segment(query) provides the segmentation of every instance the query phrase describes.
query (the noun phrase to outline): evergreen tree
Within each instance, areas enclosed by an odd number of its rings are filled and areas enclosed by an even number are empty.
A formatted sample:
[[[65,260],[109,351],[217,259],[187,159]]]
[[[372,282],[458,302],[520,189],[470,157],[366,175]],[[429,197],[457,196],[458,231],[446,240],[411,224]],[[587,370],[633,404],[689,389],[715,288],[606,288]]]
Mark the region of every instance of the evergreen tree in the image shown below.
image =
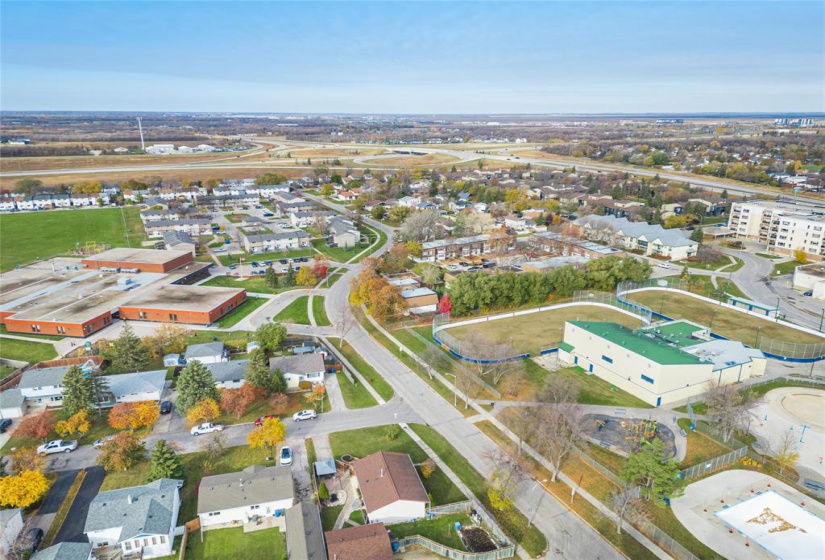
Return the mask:
[[[65,375],[63,381],[63,408],[67,411],[69,416],[71,416],[83,410],[90,410],[95,404],[92,383],[90,377],[85,374],[77,365],[71,365]]]
[[[265,278],[265,283],[267,287],[273,289],[277,287],[277,277],[275,272],[272,266],[269,266],[266,271]]]
[[[291,263],[288,266],[287,272],[284,277],[284,284],[288,287],[295,286],[296,282],[295,273]]]
[[[628,483],[640,485],[641,495],[647,500],[653,499],[657,506],[664,507],[664,498],[672,498],[682,496],[687,480],[678,477],[680,470],[660,439],[656,438],[650,443],[644,442],[640,451],[636,453],[631,453],[625,467],[621,473],[621,479]]]
[[[148,348],[142,342],[140,338],[135,335],[130,325],[126,322],[120,336],[115,343],[115,347],[111,359],[110,369],[114,369],[114,373],[135,372],[146,370],[150,361]]]
[[[267,355],[263,349],[255,349],[249,355],[245,376],[245,381],[250,384],[263,388],[269,395],[273,390],[273,378],[270,372]]]
[[[162,478],[179,479],[184,479],[184,471],[181,460],[175,451],[167,444],[166,440],[160,439],[151,454],[151,461],[150,470],[147,479],[147,483]]]
[[[178,396],[176,402],[178,409],[184,414],[193,406],[204,399],[211,398],[217,401],[219,397],[214,378],[212,376],[210,371],[199,361],[193,359],[182,371],[177,382]]]
[[[92,374],[89,379],[90,381],[93,403],[96,407],[96,412],[99,416],[103,410],[99,405],[99,403],[103,403],[112,399],[112,395],[110,391],[107,379],[101,372],[96,370]]]
[[[704,236],[703,232],[701,227],[696,227],[693,231],[690,237],[691,239],[692,240],[697,242],[701,244],[703,240]]]
[[[276,393],[285,393],[287,388],[287,382],[282,372],[279,368],[274,371],[272,375],[272,391]]]

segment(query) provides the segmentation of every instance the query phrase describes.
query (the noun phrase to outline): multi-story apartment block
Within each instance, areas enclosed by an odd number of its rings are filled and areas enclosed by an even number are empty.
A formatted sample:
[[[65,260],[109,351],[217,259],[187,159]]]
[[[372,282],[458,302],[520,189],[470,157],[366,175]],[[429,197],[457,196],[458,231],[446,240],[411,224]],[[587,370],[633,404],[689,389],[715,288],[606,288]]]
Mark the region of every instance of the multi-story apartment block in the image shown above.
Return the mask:
[[[825,254],[825,205],[784,201],[733,202],[727,226],[735,233],[736,237],[765,243],[768,250],[789,255],[801,249],[812,258],[821,260]]]

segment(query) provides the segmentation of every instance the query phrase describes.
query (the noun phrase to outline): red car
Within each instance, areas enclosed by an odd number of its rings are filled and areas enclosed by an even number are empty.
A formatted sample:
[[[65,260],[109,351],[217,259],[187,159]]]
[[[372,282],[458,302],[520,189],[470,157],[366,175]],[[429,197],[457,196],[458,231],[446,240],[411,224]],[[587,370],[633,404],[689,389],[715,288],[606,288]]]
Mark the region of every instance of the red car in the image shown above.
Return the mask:
[[[261,417],[260,417],[255,420],[254,423],[256,427],[261,426],[266,419],[275,419],[279,417],[276,415],[266,415]]]

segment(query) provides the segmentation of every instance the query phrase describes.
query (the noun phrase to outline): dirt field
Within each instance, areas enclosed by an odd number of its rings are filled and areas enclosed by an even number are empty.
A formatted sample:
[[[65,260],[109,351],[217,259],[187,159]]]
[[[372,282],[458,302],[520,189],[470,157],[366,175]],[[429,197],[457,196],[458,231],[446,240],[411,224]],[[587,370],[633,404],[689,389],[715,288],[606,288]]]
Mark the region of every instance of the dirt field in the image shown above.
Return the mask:
[[[647,306],[656,312],[660,312],[675,319],[686,319],[704,325],[712,326],[712,331],[720,335],[752,346],[756,343],[757,329],[762,328],[759,332],[760,340],[764,337],[790,342],[805,343],[825,343],[825,338],[795,330],[770,320],[752,316],[703,301],[690,296],[658,290],[649,290],[628,295],[628,300]]]
[[[536,313],[447,329],[446,332],[461,340],[473,332],[481,333],[492,340],[498,342],[511,341],[516,351],[538,354],[540,350],[556,346],[562,341],[564,324],[568,320],[603,321],[615,322],[631,328],[640,327],[640,321],[619,311],[599,306],[581,305]]]
[[[383,158],[378,160],[374,160],[374,164],[383,166],[394,165],[402,167],[407,166],[432,165],[439,165],[448,164],[457,161],[457,158],[442,154],[428,154],[420,156],[408,156],[400,155],[394,158]]]
[[[68,169],[146,165],[156,165],[205,162],[245,154],[251,152],[236,152],[232,153],[171,154],[166,156],[154,155],[122,155],[35,157],[19,157],[3,158],[2,168],[4,172],[40,170]]]

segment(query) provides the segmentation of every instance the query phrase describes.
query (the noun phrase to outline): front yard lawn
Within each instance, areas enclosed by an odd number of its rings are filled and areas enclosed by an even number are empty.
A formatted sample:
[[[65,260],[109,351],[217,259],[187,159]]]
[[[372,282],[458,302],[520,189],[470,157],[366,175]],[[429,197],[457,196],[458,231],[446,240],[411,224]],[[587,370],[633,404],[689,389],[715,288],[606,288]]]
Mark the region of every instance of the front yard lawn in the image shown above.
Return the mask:
[[[188,548],[186,560],[227,560],[241,556],[248,558],[267,558],[278,559],[286,557],[286,539],[279,529],[275,528],[244,533],[242,527],[212,530],[203,532],[203,543],[199,532],[192,532],[187,540]]]
[[[240,278],[229,276],[214,276],[199,285],[202,286],[240,288],[246,289],[250,293],[278,294],[283,292],[301,288],[301,286],[292,286],[280,288],[271,288],[266,285],[266,281],[264,277]]]
[[[455,523],[459,523],[463,526],[468,526],[473,523],[465,513],[439,515],[432,519],[426,519],[387,526],[396,538],[402,538],[415,535],[419,535],[441,544],[457,550],[465,550],[458,533],[455,529]]]
[[[322,527],[324,532],[333,530],[338,517],[343,509],[344,505],[333,506],[335,507],[321,507],[321,513]]]
[[[324,296],[314,295],[312,302],[312,310],[315,321],[318,326],[330,326],[331,324],[326,314],[324,302],[325,302]]]
[[[368,408],[378,404],[375,399],[362,383],[353,383],[347,375],[338,371],[337,376],[340,388],[347,408],[352,409]]]
[[[794,272],[797,267],[802,264],[798,262],[794,260],[775,264],[773,269],[772,276],[777,276],[791,274]]]
[[[273,319],[276,322],[288,323],[306,325],[311,325],[308,314],[308,296],[304,295],[297,298],[277,314]]]
[[[346,344],[342,347],[340,339],[329,338],[329,339],[350,363],[367,381],[384,400],[389,401],[394,396],[394,391],[387,381],[364,360],[350,345]]]
[[[230,312],[219,319],[215,324],[220,328],[229,328],[235,325],[256,310],[271,300],[266,298],[256,297],[247,297],[247,300]]]

